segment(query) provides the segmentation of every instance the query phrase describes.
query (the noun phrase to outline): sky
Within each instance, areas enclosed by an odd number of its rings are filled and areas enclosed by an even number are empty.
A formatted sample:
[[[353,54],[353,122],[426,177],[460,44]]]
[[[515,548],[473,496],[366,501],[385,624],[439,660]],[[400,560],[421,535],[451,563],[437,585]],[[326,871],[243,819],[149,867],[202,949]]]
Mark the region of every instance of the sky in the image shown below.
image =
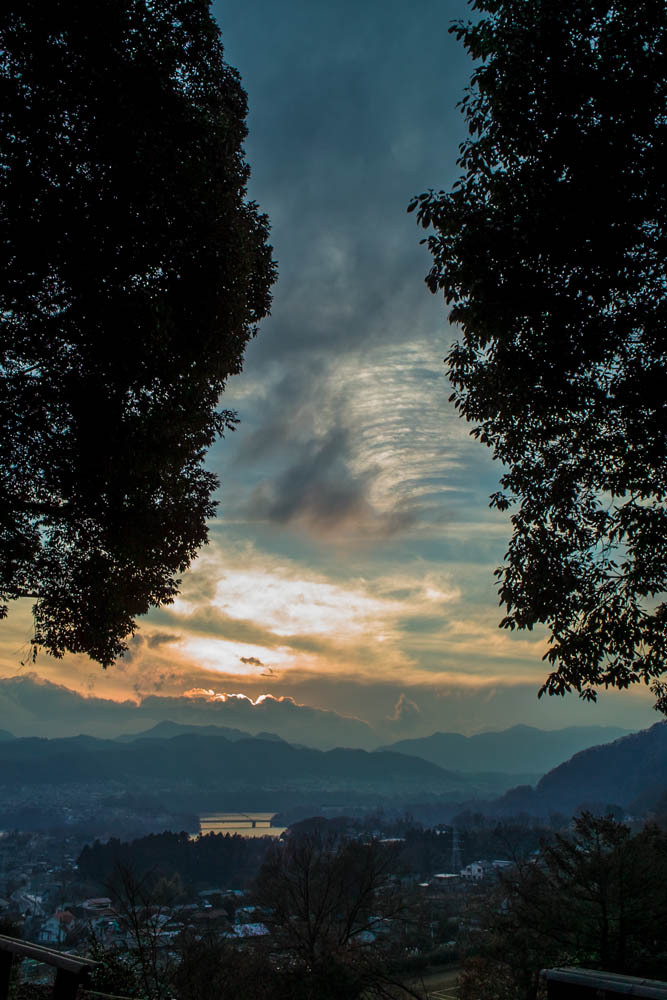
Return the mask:
[[[238,410],[241,426],[212,449],[208,463],[222,481],[218,516],[210,525],[210,542],[183,580],[179,599],[143,619],[126,657],[106,671],[82,656],[54,660],[41,652],[36,663],[21,667],[30,634],[30,604],[15,607],[0,633],[0,679],[32,674],[95,699],[144,701],[175,715],[233,724],[237,716],[255,731],[271,727],[298,734],[298,718],[310,727],[340,718],[341,740],[385,741],[443,730],[471,733],[524,722],[550,729],[575,724],[614,724],[637,730],[657,721],[647,690],[603,694],[595,707],[570,698],[536,700],[545,672],[546,635],[502,632],[493,571],[501,563],[509,535],[508,518],[487,506],[501,471],[452,408],[443,360],[454,335],[442,300],[429,294],[423,282],[430,262],[407,204],[415,193],[452,186],[464,123],[457,108],[473,66],[447,27],[468,13],[461,0],[216,0],[212,8],[221,27],[226,60],[239,70],[249,99],[247,157],[252,169],[250,195],[270,217],[279,275],[271,313],[247,351],[244,374],[231,379],[221,405]],[[0,695],[0,725],[10,729],[14,712],[31,731],[39,731],[48,709],[23,710]]]

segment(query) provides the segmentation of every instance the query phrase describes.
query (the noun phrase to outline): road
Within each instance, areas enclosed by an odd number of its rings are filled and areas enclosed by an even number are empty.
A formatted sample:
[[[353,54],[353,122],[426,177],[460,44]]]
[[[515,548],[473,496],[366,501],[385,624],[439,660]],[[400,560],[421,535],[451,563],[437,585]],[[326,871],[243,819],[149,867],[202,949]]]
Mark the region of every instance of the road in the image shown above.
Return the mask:
[[[424,989],[428,1000],[458,1000],[458,977],[461,969],[448,966],[424,975],[423,979],[414,984]]]

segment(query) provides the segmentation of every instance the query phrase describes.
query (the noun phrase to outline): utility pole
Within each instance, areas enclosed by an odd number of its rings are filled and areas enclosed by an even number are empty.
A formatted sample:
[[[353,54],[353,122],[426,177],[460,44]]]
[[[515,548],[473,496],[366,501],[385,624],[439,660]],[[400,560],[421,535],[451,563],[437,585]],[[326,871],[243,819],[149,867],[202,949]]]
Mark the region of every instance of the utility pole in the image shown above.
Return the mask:
[[[452,873],[456,874],[462,869],[462,856],[460,834],[459,830],[456,828],[452,828],[452,844],[451,867]]]

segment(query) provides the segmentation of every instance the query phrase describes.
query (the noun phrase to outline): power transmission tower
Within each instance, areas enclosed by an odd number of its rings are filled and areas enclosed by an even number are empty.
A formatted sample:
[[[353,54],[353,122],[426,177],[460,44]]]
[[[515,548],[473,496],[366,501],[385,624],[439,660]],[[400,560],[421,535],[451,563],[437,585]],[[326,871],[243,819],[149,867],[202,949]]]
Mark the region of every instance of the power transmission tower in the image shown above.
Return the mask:
[[[451,869],[453,873],[458,873],[462,867],[462,857],[460,833],[458,829],[453,828],[452,835],[452,844]]]

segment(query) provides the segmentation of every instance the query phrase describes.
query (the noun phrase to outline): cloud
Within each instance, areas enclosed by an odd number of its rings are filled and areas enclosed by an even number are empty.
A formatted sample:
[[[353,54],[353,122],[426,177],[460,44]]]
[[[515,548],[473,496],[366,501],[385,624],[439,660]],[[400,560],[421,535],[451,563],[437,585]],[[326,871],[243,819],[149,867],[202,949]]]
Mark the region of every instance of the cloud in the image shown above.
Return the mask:
[[[146,644],[150,649],[154,649],[160,646],[174,643],[179,641],[182,637],[181,635],[177,634],[157,632],[153,632],[146,637]]]
[[[364,579],[336,580],[326,574],[284,557],[271,557],[247,545],[236,551],[219,547],[213,541],[184,582],[183,592],[165,612],[166,619],[175,613],[181,626],[191,619],[202,624],[201,631],[228,641],[284,646],[299,638],[349,640],[358,641],[360,637],[390,630],[391,624],[404,610],[404,604]],[[196,579],[200,574],[211,579],[209,604],[204,604],[199,596],[202,590]],[[262,651],[243,650],[241,656],[263,660]],[[250,632],[239,634],[234,631],[237,623],[247,623]],[[196,596],[193,601],[190,586],[191,581]],[[413,581],[413,585],[421,586],[421,581]]]
[[[143,731],[164,720],[200,725],[220,725],[251,733],[272,732],[291,742],[326,749],[336,745],[372,749],[405,734],[422,737],[437,730],[470,734],[482,729],[504,729],[525,718],[546,730],[571,725],[618,725],[636,729],[648,727],[655,721],[651,698],[645,689],[628,692],[603,692],[598,705],[587,705],[575,698],[537,700],[535,683],[486,683],[480,678],[475,686],[437,680],[408,687],[386,681],[368,684],[351,677],[300,677],[293,680],[290,694],[269,694],[258,685],[252,693],[203,685],[177,695],[153,694],[122,702],[84,695],[29,674],[0,679],[0,727],[20,736],[59,736],[83,733],[112,738],[122,733]],[[328,701],[342,709],[324,711],[308,703]],[[345,707],[353,702],[359,715],[351,716]]]
[[[414,729],[421,716],[421,710],[415,701],[408,697],[402,691],[395,705],[393,713],[387,720],[391,726],[397,729]]]
[[[236,464],[231,465],[238,479],[227,479],[228,500],[233,516],[278,527],[286,526],[326,543],[370,543],[410,534],[429,525],[437,531],[447,517],[457,518],[464,508],[461,454],[469,444],[465,426],[441,421],[449,392],[437,343],[420,341],[401,346],[379,345],[361,354],[349,352],[324,365],[307,365],[305,373],[291,371],[266,383],[257,378],[237,400],[244,420],[236,442]],[[243,411],[247,392],[249,409]],[[258,395],[266,405],[258,405]]]
[[[148,632],[146,635],[141,629],[127,640],[127,649],[116,665],[116,669],[122,672],[126,669],[128,665],[137,661],[141,656],[144,649],[154,650],[162,646],[177,642],[182,637],[176,634],[157,632]]]
[[[369,748],[375,745],[376,738],[370,726],[361,719],[301,704],[290,696],[261,693],[253,697],[241,692],[230,692],[211,688],[190,690],[180,697],[150,696],[142,699],[139,709],[141,715],[149,714],[154,719],[166,718],[197,724],[212,724],[236,727],[253,733],[273,732],[290,742],[297,742],[321,748],[329,748],[339,745]]]
[[[251,515],[278,524],[298,524],[323,539],[348,535],[371,534],[374,538],[391,537],[414,521],[416,514],[407,503],[397,504],[384,512],[374,508],[367,498],[371,482],[378,471],[372,467],[354,474],[346,461],[350,450],[347,431],[334,427],[322,439],[314,438],[299,447],[299,460],[288,467],[271,482],[264,482],[255,487],[250,499],[249,510]]]
[[[258,666],[264,666],[261,660],[256,657],[246,657],[240,656],[240,662],[247,665]]]
[[[263,693],[253,697],[240,692],[225,692],[210,688],[193,688],[178,696],[153,694],[122,702],[84,695],[63,685],[53,684],[32,673],[0,679],[0,728],[7,728],[16,735],[64,736],[83,732],[98,736],[114,737],[124,732],[138,732],[166,719],[198,725],[217,725],[242,729],[253,734],[273,731],[288,741],[303,743],[323,749],[339,746],[371,748],[377,741],[372,729],[361,719],[300,704],[291,696],[279,696]]]

